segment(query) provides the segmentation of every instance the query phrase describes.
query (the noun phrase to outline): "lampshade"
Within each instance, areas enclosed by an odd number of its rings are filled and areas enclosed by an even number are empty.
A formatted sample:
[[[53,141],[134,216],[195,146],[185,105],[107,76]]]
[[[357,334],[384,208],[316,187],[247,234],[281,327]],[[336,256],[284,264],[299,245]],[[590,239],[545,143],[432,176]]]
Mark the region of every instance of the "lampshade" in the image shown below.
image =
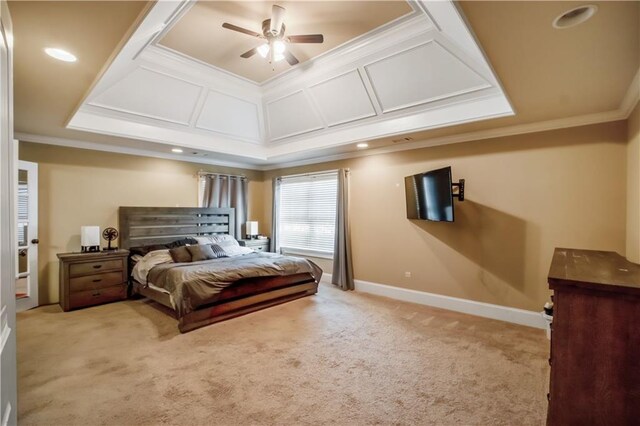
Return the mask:
[[[100,243],[100,226],[81,226],[81,247],[83,252],[94,251],[99,251]]]
[[[249,221],[247,222],[246,223],[246,234],[250,236],[258,235],[259,231],[258,230],[258,222],[256,221]]]

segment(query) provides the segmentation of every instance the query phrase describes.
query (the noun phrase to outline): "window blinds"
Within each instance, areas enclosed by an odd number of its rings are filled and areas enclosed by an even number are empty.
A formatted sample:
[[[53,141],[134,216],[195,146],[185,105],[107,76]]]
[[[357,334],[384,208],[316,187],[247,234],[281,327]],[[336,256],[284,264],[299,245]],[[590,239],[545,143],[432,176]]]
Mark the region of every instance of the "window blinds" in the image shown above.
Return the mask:
[[[281,248],[300,249],[324,253],[333,253],[336,211],[337,185],[337,171],[299,176],[281,177],[279,208],[278,232]]]
[[[27,183],[23,182],[18,182],[18,203],[17,207],[18,211],[18,245],[22,247],[27,245],[27,235],[29,215],[28,214],[28,187]]]

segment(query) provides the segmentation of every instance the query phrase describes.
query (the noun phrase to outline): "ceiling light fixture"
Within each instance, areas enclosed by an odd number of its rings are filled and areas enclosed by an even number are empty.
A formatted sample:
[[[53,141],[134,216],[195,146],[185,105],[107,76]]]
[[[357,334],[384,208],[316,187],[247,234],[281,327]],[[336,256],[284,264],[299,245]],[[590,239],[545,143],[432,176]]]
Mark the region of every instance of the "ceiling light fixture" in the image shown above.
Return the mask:
[[[66,62],[76,62],[77,60],[76,56],[65,50],[58,48],[45,48],[44,50],[46,54],[55,59]]]
[[[368,143],[359,143],[355,146],[357,146],[357,148],[367,148],[369,146]]]
[[[172,148],[172,150],[171,151],[175,153],[183,153],[183,150],[180,148]]]
[[[273,61],[277,62],[284,59],[284,53],[286,49],[285,43],[280,40],[275,40],[268,44],[264,44],[260,46],[256,49],[260,56],[264,58],[268,57],[270,52],[274,53],[273,54]]]
[[[576,26],[585,22],[593,16],[597,12],[598,8],[596,5],[584,5],[570,9],[554,19],[552,26],[557,29],[564,29]]]
[[[269,44],[267,44],[265,43],[258,47],[257,50],[261,57],[266,58],[269,52],[270,48]]]

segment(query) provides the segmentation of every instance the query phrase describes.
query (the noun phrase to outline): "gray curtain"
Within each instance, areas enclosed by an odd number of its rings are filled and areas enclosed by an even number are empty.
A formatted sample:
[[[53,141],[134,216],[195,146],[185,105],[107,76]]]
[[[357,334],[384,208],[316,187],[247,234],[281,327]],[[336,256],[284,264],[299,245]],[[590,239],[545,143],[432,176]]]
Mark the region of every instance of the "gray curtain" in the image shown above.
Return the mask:
[[[248,203],[248,182],[246,178],[238,176],[222,175],[204,175],[205,183],[203,198],[203,207],[231,207],[235,209],[235,226],[234,235],[236,239],[242,238],[242,228],[245,224],[247,219]]]
[[[338,172],[338,179],[336,212],[335,237],[332,279],[332,283],[344,290],[354,290],[351,244],[349,216],[349,169],[340,169]]]
[[[273,179],[272,186],[272,225],[270,241],[270,251],[272,252],[279,253],[278,228],[279,209],[280,191],[281,179],[277,177]]]

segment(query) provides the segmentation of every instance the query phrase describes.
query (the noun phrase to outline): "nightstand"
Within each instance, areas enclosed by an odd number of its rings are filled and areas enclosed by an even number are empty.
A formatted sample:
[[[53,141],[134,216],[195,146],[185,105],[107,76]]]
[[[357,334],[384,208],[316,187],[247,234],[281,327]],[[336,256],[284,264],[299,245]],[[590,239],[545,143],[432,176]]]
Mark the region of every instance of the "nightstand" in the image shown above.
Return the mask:
[[[267,237],[266,239],[245,239],[239,240],[240,245],[248,247],[258,251],[269,252],[270,241]]]
[[[128,250],[114,250],[114,251],[90,253],[58,253],[59,267],[60,305],[64,311],[126,299],[128,278],[127,267]]]

